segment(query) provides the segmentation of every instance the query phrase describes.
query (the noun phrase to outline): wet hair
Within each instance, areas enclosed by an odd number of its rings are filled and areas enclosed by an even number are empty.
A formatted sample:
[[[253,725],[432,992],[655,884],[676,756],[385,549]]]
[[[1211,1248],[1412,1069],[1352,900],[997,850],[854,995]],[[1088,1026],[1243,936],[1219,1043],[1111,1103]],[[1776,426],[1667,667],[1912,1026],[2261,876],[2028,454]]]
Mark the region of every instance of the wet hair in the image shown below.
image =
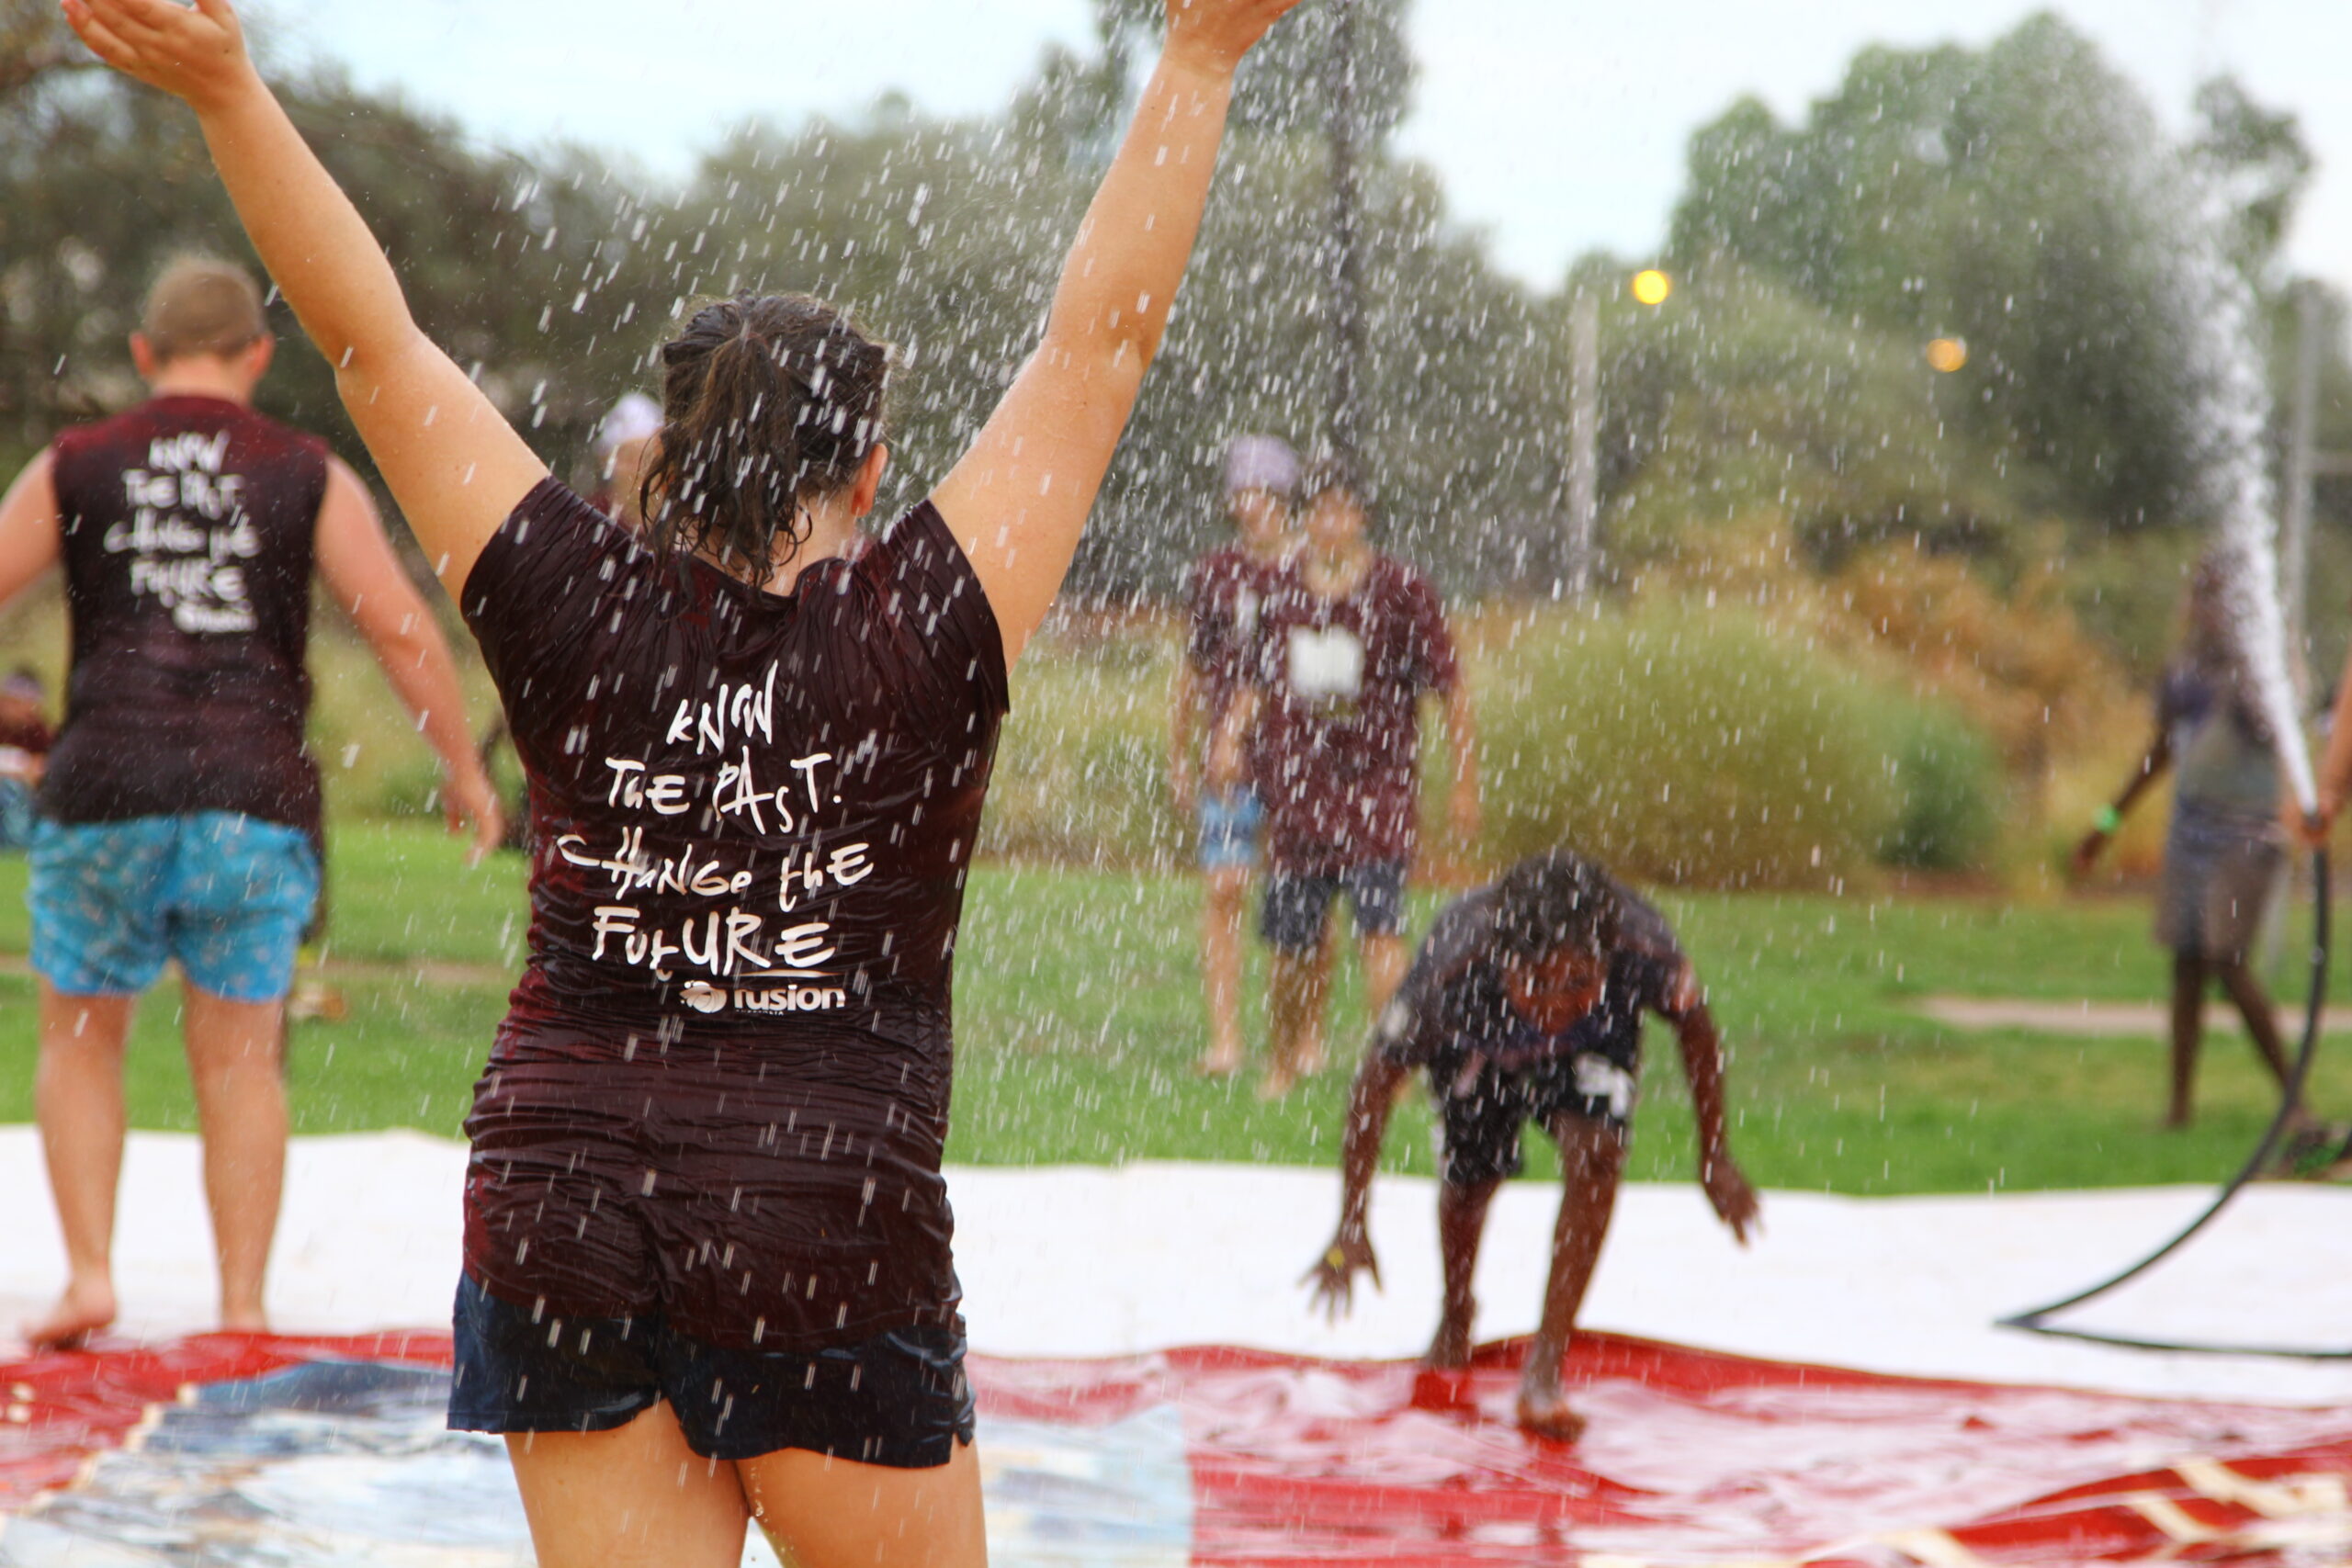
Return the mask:
[[[1568,850],[1555,849],[1517,862],[1498,880],[1495,932],[1498,943],[1510,957],[1532,963],[1569,945],[1600,957],[1608,953],[1617,938],[1623,912],[1615,887],[1598,865]]]
[[[146,296],[140,329],[157,360],[164,363],[193,355],[228,356],[250,345],[268,332],[263,296],[251,273],[242,266],[209,255],[181,254],[167,261]]]
[[[704,553],[741,563],[760,585],[809,535],[803,502],[846,489],[882,437],[888,350],[859,331],[843,313],[808,295],[743,295],[705,304],[661,351],[662,425],[643,472],[639,501],[653,543],[667,554]]]

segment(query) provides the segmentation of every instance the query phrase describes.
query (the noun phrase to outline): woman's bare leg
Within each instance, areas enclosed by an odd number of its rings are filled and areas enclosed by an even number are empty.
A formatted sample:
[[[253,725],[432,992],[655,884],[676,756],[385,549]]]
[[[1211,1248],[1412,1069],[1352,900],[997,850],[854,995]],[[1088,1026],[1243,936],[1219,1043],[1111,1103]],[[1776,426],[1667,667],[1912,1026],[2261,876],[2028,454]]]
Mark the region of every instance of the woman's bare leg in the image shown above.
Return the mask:
[[[737,1467],[754,1515],[786,1562],[803,1568],[985,1568],[987,1552],[978,1463],[973,1445],[958,1443],[946,1465],[925,1469],[904,1469],[853,1462],[793,1449],[739,1462]]]
[[[663,1402],[612,1432],[509,1435],[507,1445],[526,1509],[539,1568],[740,1568],[749,1512],[736,1464],[705,1459],[692,1452],[670,1406]]]

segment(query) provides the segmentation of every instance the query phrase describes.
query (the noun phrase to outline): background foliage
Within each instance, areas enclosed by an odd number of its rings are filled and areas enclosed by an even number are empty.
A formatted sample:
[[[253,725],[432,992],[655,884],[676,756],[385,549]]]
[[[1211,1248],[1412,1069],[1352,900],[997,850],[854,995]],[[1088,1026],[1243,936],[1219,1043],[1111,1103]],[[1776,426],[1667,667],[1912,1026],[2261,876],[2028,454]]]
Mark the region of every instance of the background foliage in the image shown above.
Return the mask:
[[[1441,181],[1390,143],[1413,90],[1404,0],[1358,0],[1368,356],[1363,419],[1386,544],[1423,566],[1475,615],[1499,811],[1488,852],[1613,819],[1607,848],[1655,874],[1727,885],[1813,878],[1812,846],[1767,829],[1761,778],[1838,821],[1823,864],[1994,868],[2040,863],[2071,818],[2121,776],[2201,524],[2185,506],[2179,344],[2153,261],[2171,241],[2157,190],[2195,172],[2228,194],[2233,254],[2266,301],[2277,367],[2292,358],[2293,289],[2279,250],[2312,163],[2293,121],[2225,79],[2207,85],[2181,141],[2089,42],[2047,15],[1980,49],[1865,50],[1837,88],[1792,124],[1743,101],[1697,133],[1664,255],[1679,288],[1656,310],[1625,296],[1629,258],[1589,256],[1543,288],[1507,276],[1449,211]],[[893,502],[910,502],[958,451],[1033,342],[1061,251],[1117,134],[1152,43],[1148,0],[1099,0],[1093,46],[1049,51],[1000,111],[950,119],[889,97],[848,119],[746,123],[717,139],[688,177],[666,183],[585,147],[486,147],[443,118],[324,71],[277,73],[293,115],[386,240],[424,324],[467,362],[559,470],[584,480],[589,432],[689,300],[741,288],[803,288],[840,299],[899,348]],[[1072,580],[1076,602],[1129,609],[1074,629],[1027,671],[990,825],[1001,852],[1093,863],[1148,863],[1182,850],[1158,798],[1168,639],[1159,614],[1182,562],[1221,535],[1213,479],[1223,441],[1247,428],[1317,440],[1332,367],[1322,282],[1329,265],[1328,6],[1304,9],[1251,66],[1193,276]],[[244,250],[187,118],[86,65],[46,0],[0,0],[0,465],[137,394],[120,344],[148,276],[175,249]],[[1562,579],[1571,315],[1588,295],[1601,311],[1603,596],[1577,617],[1550,613]],[[431,795],[430,771],[371,694],[340,697],[332,674],[319,726],[345,813],[417,810]],[[283,319],[288,344],[265,403],[358,454],[322,364]],[[2329,300],[2321,444],[2352,449],[2352,382]],[[2352,569],[2352,492],[2324,485],[2315,581]],[[1587,772],[1538,781],[1508,760],[1577,725]],[[1836,709],[1822,730],[1771,728],[1800,692]],[[2344,618],[2322,593],[2312,666],[2334,667]],[[1920,357],[1932,334],[1965,340],[1966,368],[1939,377]],[[55,661],[31,612],[6,644]],[[1765,733],[1811,760],[1754,766]],[[1674,769],[1682,805],[1636,797]],[[365,687],[348,649],[322,657]]]

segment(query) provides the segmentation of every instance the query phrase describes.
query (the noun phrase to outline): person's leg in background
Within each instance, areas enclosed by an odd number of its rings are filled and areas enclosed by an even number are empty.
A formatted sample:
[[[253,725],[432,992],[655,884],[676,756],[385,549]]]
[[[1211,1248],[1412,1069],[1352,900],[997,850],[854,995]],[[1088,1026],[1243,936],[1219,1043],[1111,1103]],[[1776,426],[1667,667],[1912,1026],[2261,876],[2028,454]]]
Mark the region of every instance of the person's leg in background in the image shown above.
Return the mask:
[[[1367,1019],[1375,1024],[1405,978],[1410,961],[1410,950],[1405,939],[1405,896],[1407,865],[1401,862],[1381,863],[1351,869],[1347,882],[1358,931]]]
[[[1244,964],[1243,938],[1249,890],[1256,857],[1256,835],[1261,810],[1254,795],[1244,789],[1227,795],[1204,795],[1200,810],[1200,854],[1204,882],[1201,937],[1202,963],[1210,1044],[1196,1068],[1204,1076],[1226,1077],[1240,1069],[1246,1055],[1240,1021],[1240,1001]]]
[[[2162,1125],[2170,1130],[2189,1127],[2193,1117],[2193,1094],[2197,1060],[2200,1048],[2205,994],[2210,974],[2200,953],[2184,949],[2174,953],[2170,1028],[2170,1088],[2167,1110]]]
[[[1269,1069],[1260,1092],[1268,1099],[1287,1094],[1303,1072],[1312,1071],[1310,1051],[1318,1050],[1328,991],[1327,934],[1332,903],[1338,890],[1337,879],[1277,871],[1268,877],[1261,920],[1261,933],[1271,948],[1269,974]]]
[[[265,1296],[266,1268],[281,1204],[289,1122],[283,1069],[286,999],[293,983],[298,949],[320,898],[320,869],[309,836],[298,829],[232,814],[202,813],[185,819],[170,874],[171,942],[187,977],[184,1033],[203,1148],[204,1178],[220,1270],[221,1327],[256,1332],[266,1328]]]
[[[204,1181],[220,1271],[220,1326],[225,1330],[261,1332],[267,1328],[264,1294],[266,1269],[281,1202],[289,1125],[282,1066],[284,1002],[243,1002],[217,997],[192,983],[186,987],[184,1033],[201,1137]]]
[[[66,1254],[68,1281],[48,1315],[24,1327],[25,1337],[37,1348],[68,1348],[115,1321],[118,1304],[111,1271],[111,1247],[126,1127],[123,1074],[125,1046],[137,999],[135,996],[76,995],[60,991],[44,976],[39,986],[39,1056],[35,1085],[35,1106],[50,1184]]]
[[[36,823],[27,898],[32,924],[31,964],[40,978],[35,1105],[48,1174],[67,1258],[67,1284],[50,1314],[24,1329],[36,1348],[70,1347],[113,1322],[119,1306],[111,1269],[111,1248],[127,1121],[123,1078],[125,1050],[139,996],[160,976],[165,947],[152,908],[159,866],[168,842],[168,825],[158,818],[114,823]]]

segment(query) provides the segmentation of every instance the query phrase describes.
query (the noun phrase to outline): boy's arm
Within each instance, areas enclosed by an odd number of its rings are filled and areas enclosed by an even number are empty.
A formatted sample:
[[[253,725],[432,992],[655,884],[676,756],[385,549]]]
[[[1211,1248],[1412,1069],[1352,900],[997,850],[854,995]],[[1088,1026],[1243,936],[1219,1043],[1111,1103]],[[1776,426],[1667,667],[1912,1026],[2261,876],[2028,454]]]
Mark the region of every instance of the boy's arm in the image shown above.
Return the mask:
[[[1724,1073],[1719,1032],[1702,997],[1694,971],[1685,959],[1673,984],[1673,993],[1663,1011],[1675,1030],[1695,1112],[1700,1180],[1715,1212],[1743,1246],[1758,1223],[1758,1200],[1729,1152],[1724,1116]]]
[[[454,661],[430,610],[401,566],[384,533],[373,500],[356,476],[339,460],[331,460],[327,493],[316,526],[316,558],[321,578],[363,634],[387,678],[445,766],[445,798],[453,831],[467,819],[475,827],[470,854],[478,860],[502,842],[504,828],[503,814],[469,733]]]
[[[1181,655],[1172,690],[1169,763],[1169,778],[1174,803],[1179,812],[1189,815],[1197,804],[1196,736],[1201,727],[1201,683],[1189,658]],[[1216,726],[1211,724],[1212,739]]]
[[[61,522],[54,481],[52,451],[45,447],[22,471],[0,502],[0,607],[8,603],[58,561],[62,552]]]
[[[1368,1235],[1368,1201],[1396,1089],[1411,1069],[1393,1062],[1376,1031],[1351,1087],[1343,1137],[1341,1217],[1331,1244],[1301,1281],[1312,1286],[1314,1303],[1334,1319],[1351,1310],[1354,1277],[1358,1269],[1368,1270],[1376,1288],[1381,1283],[1377,1261]]]
[[[2159,778],[2170,764],[2169,730],[2161,715],[2146,753],[2121,792],[2078,842],[2069,863],[2075,877],[2086,876],[2135,801]]]
[[[1250,48],[1295,0],[1170,0],[1166,47],[1145,88],[1125,138],[1082,221],[1052,299],[1043,340],[975,441],[932,498],[972,561],[1002,633],[1006,662],[1015,661],[1058,590],[1150,362],[1160,345],[1202,219],[1231,101],[1235,71]]]
[[[1477,857],[1481,827],[1481,813],[1476,713],[1465,679],[1459,675],[1442,692],[1442,712],[1452,767],[1448,818],[1449,831],[1453,840],[1451,858],[1462,875],[1467,876]]]

